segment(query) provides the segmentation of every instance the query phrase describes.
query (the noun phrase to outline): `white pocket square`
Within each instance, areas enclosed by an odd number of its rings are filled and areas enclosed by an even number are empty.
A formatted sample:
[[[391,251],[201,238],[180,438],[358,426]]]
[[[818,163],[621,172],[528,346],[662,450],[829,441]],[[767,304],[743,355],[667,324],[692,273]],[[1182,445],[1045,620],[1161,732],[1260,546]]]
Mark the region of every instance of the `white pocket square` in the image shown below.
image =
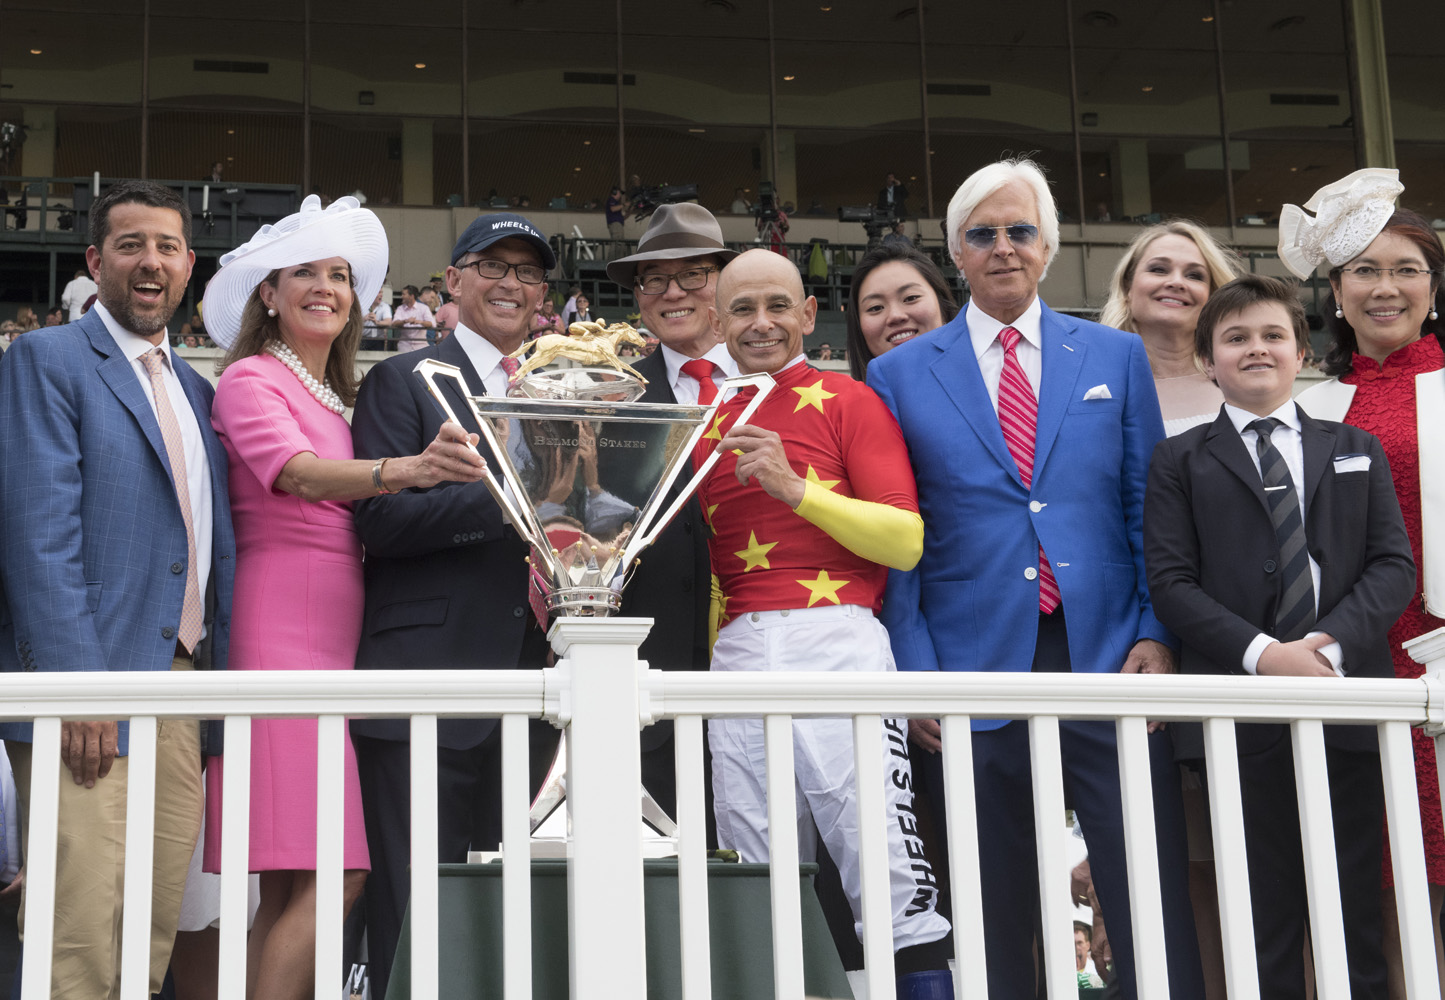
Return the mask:
[[[1090,388],[1085,394],[1083,398],[1085,401],[1094,400],[1105,400],[1112,399],[1112,395],[1106,383]]]
[[[1334,471],[1337,474],[1368,471],[1371,465],[1371,457],[1367,454],[1338,455],[1333,459]]]

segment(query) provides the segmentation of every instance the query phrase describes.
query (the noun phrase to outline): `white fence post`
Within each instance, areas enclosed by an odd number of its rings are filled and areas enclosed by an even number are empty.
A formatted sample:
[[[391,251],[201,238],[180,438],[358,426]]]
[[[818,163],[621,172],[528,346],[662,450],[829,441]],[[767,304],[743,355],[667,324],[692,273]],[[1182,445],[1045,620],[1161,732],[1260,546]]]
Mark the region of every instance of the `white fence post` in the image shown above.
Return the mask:
[[[1413,999],[1438,997],[1440,986],[1433,963],[1434,945],[1428,926],[1428,901],[1423,899],[1425,879],[1421,877],[1418,881],[1421,896],[1399,890],[1407,884],[1400,876],[1402,850],[1391,843],[1396,870],[1397,908],[1408,995]],[[1434,739],[1438,786],[1445,790],[1445,627],[1405,642],[1404,647],[1414,661],[1424,665],[1427,690],[1427,721],[1423,728],[1425,734]],[[1401,747],[1410,760],[1413,756],[1412,747]],[[1392,839],[1395,835],[1395,824],[1390,824]]]
[[[549,633],[555,651],[569,660],[571,681],[567,800],[572,834],[568,878],[571,997],[577,1000],[647,996],[640,803],[641,780],[637,649],[650,630],[651,619],[615,618],[560,618]]]

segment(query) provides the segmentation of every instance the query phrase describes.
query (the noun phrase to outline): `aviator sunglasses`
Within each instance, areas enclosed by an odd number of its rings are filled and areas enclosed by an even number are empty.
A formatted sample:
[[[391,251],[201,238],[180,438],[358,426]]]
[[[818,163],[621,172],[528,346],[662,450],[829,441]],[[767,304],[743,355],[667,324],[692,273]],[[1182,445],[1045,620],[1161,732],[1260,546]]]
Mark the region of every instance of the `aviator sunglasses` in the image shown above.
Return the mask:
[[[967,229],[963,234],[964,243],[975,249],[990,249],[995,245],[997,232],[1003,232],[1010,243],[1015,246],[1027,246],[1033,244],[1039,236],[1039,228],[1031,224],[1014,224],[1006,226],[979,226]]]

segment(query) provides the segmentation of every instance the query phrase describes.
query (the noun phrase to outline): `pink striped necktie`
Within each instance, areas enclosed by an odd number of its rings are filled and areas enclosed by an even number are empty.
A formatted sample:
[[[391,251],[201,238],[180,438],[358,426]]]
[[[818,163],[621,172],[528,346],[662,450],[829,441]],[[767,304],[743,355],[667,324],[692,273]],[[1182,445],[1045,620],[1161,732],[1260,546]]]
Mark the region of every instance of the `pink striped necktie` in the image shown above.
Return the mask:
[[[167,353],[161,347],[141,355],[141,360],[148,372],[158,420],[172,473],[173,483],[186,533],[188,556],[184,595],[178,638],[187,651],[193,651],[203,632],[203,610],[199,592],[197,566],[197,553],[182,432],[165,384],[163,376]]]
[[[1023,485],[1030,488],[1033,474],[1037,410],[1037,399],[1017,356],[1016,348],[1021,335],[1014,327],[1006,327],[997,335],[1005,353],[998,389],[998,414],[1006,445],[1016,463]],[[1040,589],[1039,606],[1042,613],[1051,614],[1062,602],[1057,580],[1040,545],[1038,579]]]

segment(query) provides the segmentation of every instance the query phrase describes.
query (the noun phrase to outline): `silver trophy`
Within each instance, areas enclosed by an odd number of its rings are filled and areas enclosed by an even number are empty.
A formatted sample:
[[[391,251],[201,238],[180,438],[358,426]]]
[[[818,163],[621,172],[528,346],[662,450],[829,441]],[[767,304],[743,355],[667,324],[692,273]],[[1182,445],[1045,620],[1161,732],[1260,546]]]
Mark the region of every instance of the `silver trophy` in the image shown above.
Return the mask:
[[[489,467],[484,482],[530,549],[533,607],[544,624],[548,615],[606,616],[619,610],[622,590],[640,555],[678,513],[718,459],[714,451],[678,492],[672,489],[691,466],[693,452],[706,436],[719,437],[717,406],[635,402],[646,389],[646,380],[616,355],[616,343],[643,341],[629,325],[573,324],[574,336],[551,334],[524,345],[517,355],[533,352],[513,378],[507,397],[471,395],[458,367],[427,358],[414,368],[443,412],[454,421],[457,415],[437,380],[454,379],[501,474],[500,482]],[[727,379],[726,388],[756,387],[757,392],[732,426],[745,425],[775,384],[766,373]],[[584,365],[543,370],[543,366],[560,362]]]

